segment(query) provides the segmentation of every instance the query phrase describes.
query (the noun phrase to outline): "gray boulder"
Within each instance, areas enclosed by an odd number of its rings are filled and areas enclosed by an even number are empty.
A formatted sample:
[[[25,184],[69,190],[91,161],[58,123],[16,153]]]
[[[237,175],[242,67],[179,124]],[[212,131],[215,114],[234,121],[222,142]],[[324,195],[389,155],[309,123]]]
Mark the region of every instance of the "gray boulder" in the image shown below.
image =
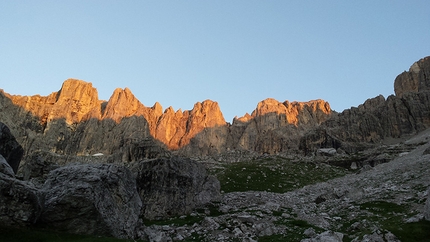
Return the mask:
[[[0,155],[0,226],[17,227],[25,227],[34,224],[38,218],[42,210],[42,200],[38,191],[32,184],[15,179],[13,171],[4,158]]]
[[[15,138],[10,131],[8,127],[4,124],[0,122],[0,153],[6,160],[13,170],[15,174],[18,170],[19,165],[21,160],[24,153],[24,151],[20,144],[17,142]]]
[[[336,149],[332,148],[321,148],[317,150],[316,154],[322,156],[333,156],[337,154],[337,153]]]
[[[330,231],[326,231],[322,233],[317,235],[315,237],[308,239],[304,239],[300,241],[302,242],[341,242],[343,241],[343,237],[344,235],[342,233]]]
[[[198,207],[220,198],[220,182],[213,176],[208,175],[204,166],[192,160],[183,158],[174,157],[172,158],[163,158],[139,162],[134,169],[137,171],[137,184],[140,196],[143,202],[143,207],[142,214],[145,219],[158,219],[187,214]]]
[[[113,236],[119,238],[133,238],[135,235],[135,229],[137,225],[142,204],[137,192],[135,180],[130,171],[124,167],[113,165],[103,164],[105,165],[73,165],[60,168],[53,171],[49,174],[43,188],[45,199],[45,208],[41,216],[40,222],[48,228],[71,233]]]

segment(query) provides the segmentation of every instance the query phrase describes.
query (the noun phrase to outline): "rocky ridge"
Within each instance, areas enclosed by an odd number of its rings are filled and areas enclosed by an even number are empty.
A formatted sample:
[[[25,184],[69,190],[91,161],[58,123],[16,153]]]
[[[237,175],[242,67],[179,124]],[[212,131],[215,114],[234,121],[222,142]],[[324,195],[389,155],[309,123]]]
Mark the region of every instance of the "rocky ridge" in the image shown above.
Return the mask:
[[[426,57],[413,64],[409,70],[404,72],[397,77],[394,85],[396,95],[391,95],[385,99],[382,95],[367,100],[361,105],[347,109],[340,113],[335,113],[316,129],[310,130],[301,139],[300,149],[310,154],[319,148],[341,148],[349,153],[353,153],[379,144],[384,142],[415,134],[430,127],[430,91],[428,87],[430,84],[430,57]]]
[[[119,127],[133,119],[134,139],[147,140],[154,140],[160,147],[178,151],[182,155],[189,156],[193,154],[200,156],[216,154],[232,149],[248,150],[263,153],[276,153],[295,143],[286,139],[289,142],[281,147],[272,147],[273,139],[282,140],[287,133],[294,134],[299,134],[303,132],[304,128],[318,125],[329,117],[331,110],[327,102],[320,100],[305,102],[286,102],[281,103],[273,99],[266,99],[259,103],[255,111],[250,115],[235,119],[232,125],[226,123],[218,104],[210,100],[196,103],[192,110],[183,111],[179,110],[175,111],[170,107],[163,112],[161,106],[158,102],[152,107],[147,107],[140,103],[128,88],[115,90],[110,99],[106,102],[98,99],[97,90],[89,83],[79,80],[69,79],[64,82],[60,90],[45,97],[39,96],[24,96],[10,95],[4,92],[0,93],[3,103],[2,110],[10,110],[1,115],[5,123],[10,126],[18,139],[28,153],[39,149],[50,150],[57,153],[74,155],[79,154],[103,153],[111,155],[113,150],[119,150],[118,146],[114,144],[109,144],[104,148],[94,144],[93,139],[104,140],[103,134]],[[124,140],[128,135],[122,134]],[[39,146],[33,147],[33,143]],[[259,140],[254,139],[255,135]]]
[[[426,57],[413,64],[410,69],[397,77],[394,85],[396,94],[388,97],[379,96],[369,99],[362,104],[339,113],[332,111],[329,104],[321,99],[307,102],[280,102],[270,98],[260,102],[252,113],[234,119],[232,124],[226,123],[217,103],[210,100],[196,103],[192,110],[174,110],[170,107],[162,111],[161,104],[155,103],[152,108],[144,106],[128,89],[116,89],[107,102],[98,99],[97,91],[90,83],[72,79],[66,80],[60,90],[45,97],[37,96],[16,96],[1,92],[0,118],[6,123],[22,145],[27,154],[40,149],[68,155],[82,155],[100,153],[122,157],[123,161],[135,160],[144,157],[162,156],[172,151],[181,156],[196,157],[213,156],[233,151],[263,154],[279,154],[302,153],[311,155],[321,148],[340,148],[343,152],[352,153],[375,145],[386,140],[410,135],[430,127],[430,96],[429,83],[430,57]],[[112,142],[111,130],[117,130],[119,142]],[[98,140],[110,140],[101,145]],[[135,156],[132,151],[139,152]]]

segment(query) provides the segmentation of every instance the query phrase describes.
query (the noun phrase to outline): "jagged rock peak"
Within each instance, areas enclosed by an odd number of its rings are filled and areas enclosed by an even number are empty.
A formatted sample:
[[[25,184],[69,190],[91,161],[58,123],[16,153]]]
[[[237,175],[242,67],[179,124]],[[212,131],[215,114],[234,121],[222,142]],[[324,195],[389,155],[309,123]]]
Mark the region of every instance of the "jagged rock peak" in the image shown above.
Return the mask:
[[[98,93],[96,89],[92,85],[92,83],[83,81],[84,80],[72,79],[67,79],[67,80],[63,82],[62,86],[58,93],[57,97],[57,101],[66,101],[69,99],[79,100],[86,99],[94,100],[95,99],[97,103],[98,101]]]
[[[430,90],[430,56],[423,58],[413,64],[409,69],[409,71],[406,71],[397,76],[394,83],[394,89],[396,96],[402,97],[406,93],[412,92],[415,93],[427,90]]]
[[[176,150],[188,144],[193,137],[204,129],[209,128],[226,125],[225,120],[217,102],[206,100],[205,101],[196,103],[192,110],[181,111],[181,109],[175,112],[172,107],[167,108],[158,120],[154,137],[161,141],[171,149]]]
[[[302,116],[306,115],[315,116],[317,119],[317,124],[325,120],[326,116],[330,115],[332,111],[328,102],[320,99],[308,101],[309,102],[299,102],[295,101],[293,102],[285,101],[282,103],[272,98],[268,98],[260,102],[259,102],[256,108],[251,115],[247,114],[245,116],[238,118],[234,119],[241,122],[247,122],[254,118],[259,117],[273,113],[277,115],[285,115],[287,119],[288,123],[298,125]]]
[[[208,99],[200,103],[201,102],[196,103],[193,108],[190,112],[190,115],[195,117],[199,119],[201,118],[205,120],[204,126],[207,127],[211,127],[219,125],[225,125],[226,123],[222,113],[219,106],[217,102]]]
[[[160,116],[161,116],[163,112],[162,105],[160,104],[161,103],[155,102],[153,106],[151,108],[154,112],[155,116],[159,117]]]
[[[63,83],[62,87],[57,95],[57,100],[50,114],[48,119],[50,120],[59,118],[64,117],[68,123],[77,123],[89,118],[94,117],[100,118],[100,102],[98,98],[98,94],[97,89],[93,87],[91,83],[80,80],[74,79],[68,79]]]
[[[116,88],[110,98],[106,106],[103,116],[103,118],[107,118],[112,119],[118,123],[122,118],[131,116],[136,115],[143,115],[144,109],[146,108],[132,93],[129,88],[122,89],[120,88]]]
[[[252,118],[252,116],[248,113],[247,112],[244,116],[240,117],[235,116],[233,120],[233,124],[237,124],[237,122],[245,123],[251,120]]]
[[[100,106],[101,102],[98,99],[98,92],[90,83],[75,79],[68,79],[63,84],[61,88],[58,92],[54,92],[47,96],[36,95],[32,96],[6,95],[11,99],[14,104],[19,106],[30,112],[34,115],[40,117],[41,123],[45,124],[55,119],[64,119],[68,124],[78,123],[91,117],[100,118]]]

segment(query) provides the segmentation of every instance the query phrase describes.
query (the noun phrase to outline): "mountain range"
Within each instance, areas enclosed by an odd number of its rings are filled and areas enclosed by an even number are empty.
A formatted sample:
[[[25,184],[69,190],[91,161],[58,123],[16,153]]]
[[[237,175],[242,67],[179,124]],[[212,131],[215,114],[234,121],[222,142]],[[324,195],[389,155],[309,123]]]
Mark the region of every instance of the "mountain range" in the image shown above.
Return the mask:
[[[314,100],[307,102],[282,102],[269,98],[258,103],[256,109],[250,114],[234,119],[232,124],[226,122],[217,102],[209,100],[197,102],[191,110],[173,110],[172,106],[163,111],[161,104],[156,103],[151,107],[146,107],[136,98],[128,88],[115,90],[108,101],[99,100],[96,88],[90,83],[81,80],[69,79],[64,82],[60,90],[45,96],[36,95],[32,96],[11,95],[0,90],[0,119],[7,125],[23,147],[27,154],[40,149],[49,150],[55,153],[73,155],[91,155],[95,154],[120,155],[124,161],[156,156],[171,152],[184,156],[195,157],[221,154],[231,152],[254,152],[260,154],[298,153],[311,154],[319,148],[333,148],[348,152],[354,152],[359,149],[387,139],[413,134],[430,126],[430,79],[430,57],[426,57],[412,64],[409,70],[398,75],[394,82],[395,94],[388,97],[378,96],[367,100],[361,105],[347,109],[340,113],[331,110],[329,103],[323,100]]]

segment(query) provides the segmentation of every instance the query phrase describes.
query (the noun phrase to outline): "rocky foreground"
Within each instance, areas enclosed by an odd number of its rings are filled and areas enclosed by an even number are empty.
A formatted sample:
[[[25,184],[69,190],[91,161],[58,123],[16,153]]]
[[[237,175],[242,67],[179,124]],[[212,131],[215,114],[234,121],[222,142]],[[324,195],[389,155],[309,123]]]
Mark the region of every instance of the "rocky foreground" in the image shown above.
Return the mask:
[[[387,151],[394,147],[398,148],[403,146],[416,147],[408,152],[398,153],[396,158],[386,163],[373,167],[366,165],[358,172],[324,182],[311,185],[286,193],[257,192],[253,191],[245,192],[235,192],[223,194],[221,201],[199,213],[191,214],[202,219],[198,222],[191,221],[188,225],[174,225],[179,221],[166,221],[164,225],[151,225],[143,229],[151,241],[177,241],[189,238],[205,241],[224,241],[236,238],[242,241],[377,241],[401,241],[389,228],[394,228],[396,233],[408,224],[415,223],[424,219],[430,220],[430,129],[420,134],[401,143],[385,147]],[[182,217],[184,224],[189,217]]]
[[[422,224],[428,227],[430,219],[430,129],[400,142],[389,145],[383,145],[373,150],[362,153],[362,157],[351,162],[347,174],[341,177],[302,187],[299,179],[291,191],[282,193],[268,192],[275,183],[265,184],[269,188],[262,191],[230,192],[219,193],[223,188],[215,177],[207,173],[201,162],[176,157],[147,160],[128,164],[105,164],[102,157],[68,157],[69,163],[61,164],[62,156],[53,156],[53,160],[44,160],[48,155],[34,156],[31,163],[26,163],[22,168],[24,177],[17,177],[5,158],[0,157],[0,225],[5,226],[28,228],[36,227],[71,233],[99,235],[138,239],[146,241],[404,241],[412,241],[402,234],[412,232],[407,228]],[[307,177],[311,166],[324,173],[329,164],[336,160],[353,160],[353,156],[332,153],[328,150],[322,150],[317,157],[283,157],[274,167],[293,162],[301,168],[302,177],[312,181],[315,177]],[[209,169],[226,163],[218,163],[211,159],[207,166]],[[279,184],[293,179],[288,176],[278,176]],[[276,168],[270,168],[273,173],[265,172],[264,176],[270,177],[276,173]],[[276,160],[275,155],[264,158]],[[250,175],[245,183],[253,181]],[[246,165],[247,160],[236,164]],[[12,145],[14,139],[7,142]],[[3,134],[8,130],[3,128]]]

